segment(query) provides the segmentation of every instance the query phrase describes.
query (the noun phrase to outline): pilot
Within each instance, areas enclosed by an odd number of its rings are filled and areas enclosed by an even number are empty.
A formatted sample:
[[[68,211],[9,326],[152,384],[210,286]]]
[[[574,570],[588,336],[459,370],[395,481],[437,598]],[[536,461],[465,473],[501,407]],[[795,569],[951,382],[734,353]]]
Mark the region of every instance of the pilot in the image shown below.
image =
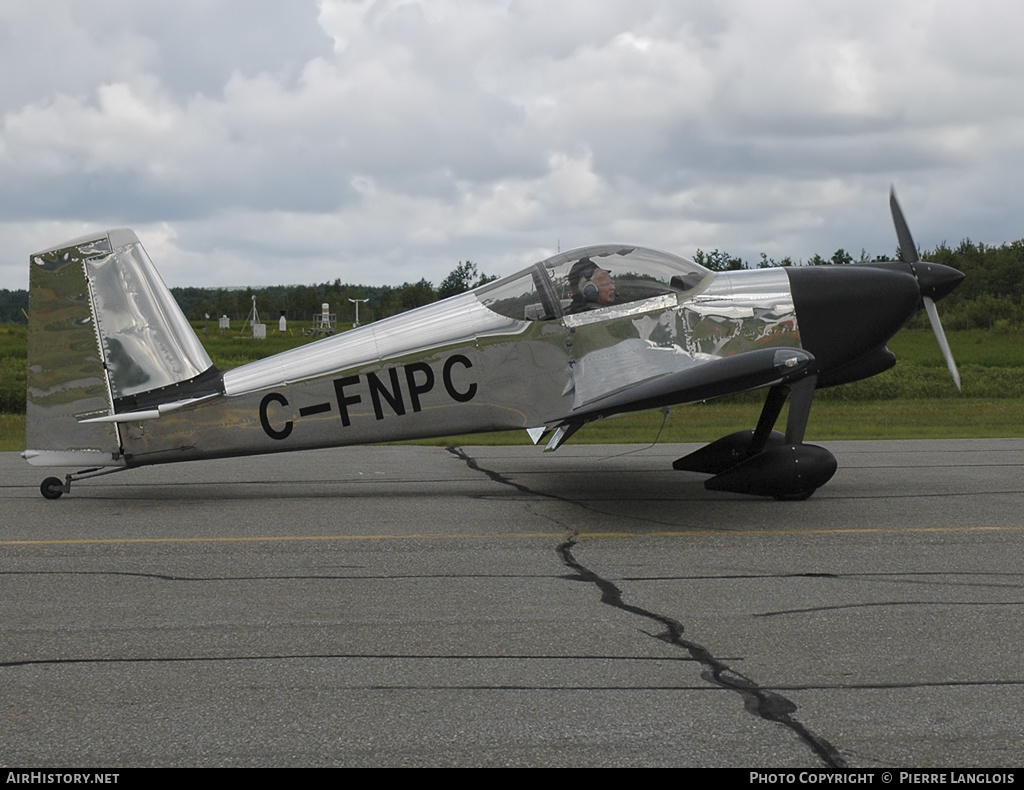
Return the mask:
[[[615,303],[615,285],[609,271],[601,268],[589,258],[583,257],[573,265],[568,275],[569,284],[572,289],[572,301],[568,308],[570,315],[602,307]]]

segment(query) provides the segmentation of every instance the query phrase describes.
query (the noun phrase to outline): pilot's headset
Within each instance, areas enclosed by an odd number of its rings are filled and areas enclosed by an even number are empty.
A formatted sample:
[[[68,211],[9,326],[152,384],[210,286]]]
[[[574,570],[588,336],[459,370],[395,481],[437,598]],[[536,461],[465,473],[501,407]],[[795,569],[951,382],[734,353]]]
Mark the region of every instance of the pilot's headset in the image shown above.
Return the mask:
[[[599,287],[591,280],[599,267],[596,263],[589,261],[581,271],[581,275],[577,284],[577,290],[585,302],[597,302],[599,294]]]

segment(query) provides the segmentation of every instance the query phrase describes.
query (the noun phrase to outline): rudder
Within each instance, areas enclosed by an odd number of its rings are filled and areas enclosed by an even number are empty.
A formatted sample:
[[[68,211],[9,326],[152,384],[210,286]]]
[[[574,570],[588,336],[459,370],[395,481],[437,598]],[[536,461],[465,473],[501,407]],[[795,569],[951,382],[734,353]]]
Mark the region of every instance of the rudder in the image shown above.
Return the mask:
[[[221,391],[220,376],[132,230],[118,229],[79,238],[30,256],[30,299],[25,459],[37,466],[126,466],[120,432],[124,415],[171,402]]]

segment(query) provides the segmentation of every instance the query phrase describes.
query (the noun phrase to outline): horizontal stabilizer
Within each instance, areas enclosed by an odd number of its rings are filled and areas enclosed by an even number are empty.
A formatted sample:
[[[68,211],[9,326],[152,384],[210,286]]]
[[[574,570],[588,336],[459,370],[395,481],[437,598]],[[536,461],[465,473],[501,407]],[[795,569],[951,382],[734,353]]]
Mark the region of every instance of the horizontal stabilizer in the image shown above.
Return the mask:
[[[206,396],[157,405],[156,409],[150,409],[79,420],[80,424],[97,423],[124,423],[155,419],[184,407],[196,404],[218,396],[218,392]]]

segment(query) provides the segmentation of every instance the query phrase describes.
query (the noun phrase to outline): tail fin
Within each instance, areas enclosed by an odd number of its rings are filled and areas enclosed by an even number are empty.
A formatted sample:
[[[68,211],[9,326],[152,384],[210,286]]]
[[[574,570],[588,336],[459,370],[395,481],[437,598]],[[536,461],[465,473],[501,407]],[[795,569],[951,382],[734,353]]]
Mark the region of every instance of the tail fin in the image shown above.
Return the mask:
[[[26,459],[38,466],[125,466],[120,424],[128,413],[138,419],[162,406],[221,392],[220,376],[132,230],[119,229],[76,239],[30,256],[30,287]]]

